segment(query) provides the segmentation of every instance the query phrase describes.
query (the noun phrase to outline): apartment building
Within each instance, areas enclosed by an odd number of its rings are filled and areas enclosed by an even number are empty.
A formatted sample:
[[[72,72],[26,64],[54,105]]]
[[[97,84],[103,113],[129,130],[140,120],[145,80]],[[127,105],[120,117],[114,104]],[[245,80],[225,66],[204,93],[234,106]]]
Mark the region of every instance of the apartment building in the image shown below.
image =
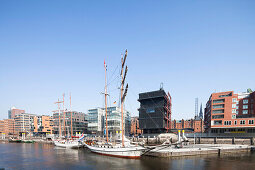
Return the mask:
[[[33,126],[33,128],[34,126],[33,131],[35,135],[41,135],[52,134],[53,132],[53,120],[51,116],[41,115],[43,116],[34,116]]]
[[[36,116],[35,114],[23,113],[19,114],[16,114],[14,118],[15,123],[14,124],[14,129],[16,134],[21,135],[21,133],[25,133],[29,134],[33,132],[34,117]]]
[[[65,118],[64,120],[64,115],[62,111],[60,114],[60,118],[58,112],[53,113],[53,125],[54,123],[53,129],[53,133],[55,134],[59,134],[59,127],[61,128],[62,135],[70,135],[71,133],[71,113],[72,115],[72,123],[73,135],[75,135],[77,133],[87,133],[87,129],[88,129],[87,125],[88,125],[85,113],[74,111],[65,111]],[[60,126],[59,126],[59,118],[60,120]],[[63,121],[65,120],[65,122]]]
[[[217,93],[212,93],[206,105],[204,116],[204,120],[205,128],[206,132],[217,133],[255,133],[255,109],[254,105],[255,97],[255,93],[248,89],[247,92],[241,93],[234,93],[234,91],[221,92]]]
[[[25,110],[19,109],[15,109],[17,108],[13,107],[9,110],[8,111],[8,119],[14,119],[15,115],[23,113],[25,113]]]
[[[1,134],[4,135],[6,137],[13,135],[14,135],[14,119],[3,119],[5,120],[0,120],[0,136]]]

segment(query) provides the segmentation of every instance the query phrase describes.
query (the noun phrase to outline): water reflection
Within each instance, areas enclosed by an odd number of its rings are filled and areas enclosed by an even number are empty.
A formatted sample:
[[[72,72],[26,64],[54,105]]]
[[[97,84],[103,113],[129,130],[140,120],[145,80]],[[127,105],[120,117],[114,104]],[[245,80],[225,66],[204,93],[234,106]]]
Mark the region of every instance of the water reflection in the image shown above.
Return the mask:
[[[62,149],[49,144],[42,144],[34,143],[36,144],[6,143],[7,144],[0,143],[0,168],[13,169],[114,169],[139,169],[143,170],[152,169],[168,169],[175,170],[179,169],[200,170],[206,169],[213,170],[217,169],[217,170],[248,169],[254,169],[255,165],[255,154],[248,153],[225,155],[217,156],[219,155],[212,155],[193,157],[166,158],[144,157],[140,159],[127,159],[104,156],[92,153],[87,149]]]

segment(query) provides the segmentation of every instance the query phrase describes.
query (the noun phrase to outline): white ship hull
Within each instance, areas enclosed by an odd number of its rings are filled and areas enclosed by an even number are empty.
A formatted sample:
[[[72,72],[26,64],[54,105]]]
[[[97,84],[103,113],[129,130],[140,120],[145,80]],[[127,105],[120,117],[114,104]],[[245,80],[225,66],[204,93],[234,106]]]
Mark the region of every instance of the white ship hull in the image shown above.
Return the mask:
[[[78,141],[54,141],[55,146],[66,148],[73,148],[71,149],[82,147],[83,146],[82,143],[81,143]]]
[[[111,156],[115,157],[130,158],[134,158],[132,159],[139,158],[140,158],[143,153],[144,149],[145,150],[143,147],[137,146],[123,147],[113,147],[109,146],[109,149],[107,145],[97,146],[92,146],[85,144],[91,151],[92,152],[103,155]]]

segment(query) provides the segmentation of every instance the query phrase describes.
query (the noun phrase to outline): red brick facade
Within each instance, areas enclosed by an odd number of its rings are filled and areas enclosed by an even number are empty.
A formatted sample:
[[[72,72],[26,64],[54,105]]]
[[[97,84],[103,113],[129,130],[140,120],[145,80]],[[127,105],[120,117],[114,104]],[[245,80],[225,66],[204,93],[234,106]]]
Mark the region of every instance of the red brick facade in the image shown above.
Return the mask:
[[[140,129],[139,128],[139,122],[138,117],[132,117],[131,120],[131,127],[130,134],[136,136],[138,136],[142,134],[142,130]]]
[[[218,133],[246,133],[255,132],[255,109],[254,111],[255,92],[251,93],[242,93],[236,94],[232,91],[226,91],[228,92],[212,93],[206,105],[204,117],[205,128],[207,132]]]
[[[191,132],[200,133],[204,132],[204,124],[202,119],[191,119],[187,120],[181,119],[183,120],[173,120],[171,124],[171,128],[172,132],[177,132],[179,130],[186,130],[186,132]]]

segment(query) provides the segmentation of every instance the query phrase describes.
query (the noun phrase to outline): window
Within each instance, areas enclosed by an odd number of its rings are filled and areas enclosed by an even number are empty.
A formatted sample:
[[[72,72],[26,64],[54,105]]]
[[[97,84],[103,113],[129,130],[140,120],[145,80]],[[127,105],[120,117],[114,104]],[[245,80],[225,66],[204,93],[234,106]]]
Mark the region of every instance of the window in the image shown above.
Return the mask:
[[[146,108],[146,113],[154,113],[155,111],[155,109],[149,108],[147,110]]]
[[[224,104],[220,104],[218,105],[213,105],[213,109],[224,108]]]
[[[232,104],[232,108],[236,108],[236,104]]]
[[[224,113],[224,109],[219,109],[221,110],[213,110],[212,113]]]
[[[219,103],[224,103],[225,101],[225,99],[219,99],[217,100],[213,100],[213,102],[214,104]]]
[[[234,115],[236,114],[232,115],[232,119],[236,119],[236,115]]]
[[[231,93],[223,95],[218,96],[220,97],[227,97],[232,96],[232,91]]]
[[[236,110],[236,114],[240,113],[238,112],[240,111]]]
[[[244,99],[243,102],[243,104],[247,104],[248,103],[248,99]]]
[[[234,98],[232,100],[233,103],[237,102],[237,100],[238,99]]]
[[[224,125],[231,125],[231,121],[224,121]]]
[[[248,114],[248,110],[243,110],[243,114]]]
[[[236,113],[236,109],[232,109],[232,113]]]
[[[240,123],[241,125],[245,125],[245,120],[241,120]]]
[[[224,115],[214,115],[213,114],[212,119],[219,119],[224,118]]]
[[[248,105],[243,105],[243,109],[248,109]]]
[[[235,125],[237,125],[237,121],[235,119],[234,124]]]
[[[239,105],[236,105],[236,109],[239,109]]]
[[[249,124],[254,124],[254,120],[249,120]]]
[[[214,125],[222,125],[222,121],[220,120],[216,121],[214,121]]]

